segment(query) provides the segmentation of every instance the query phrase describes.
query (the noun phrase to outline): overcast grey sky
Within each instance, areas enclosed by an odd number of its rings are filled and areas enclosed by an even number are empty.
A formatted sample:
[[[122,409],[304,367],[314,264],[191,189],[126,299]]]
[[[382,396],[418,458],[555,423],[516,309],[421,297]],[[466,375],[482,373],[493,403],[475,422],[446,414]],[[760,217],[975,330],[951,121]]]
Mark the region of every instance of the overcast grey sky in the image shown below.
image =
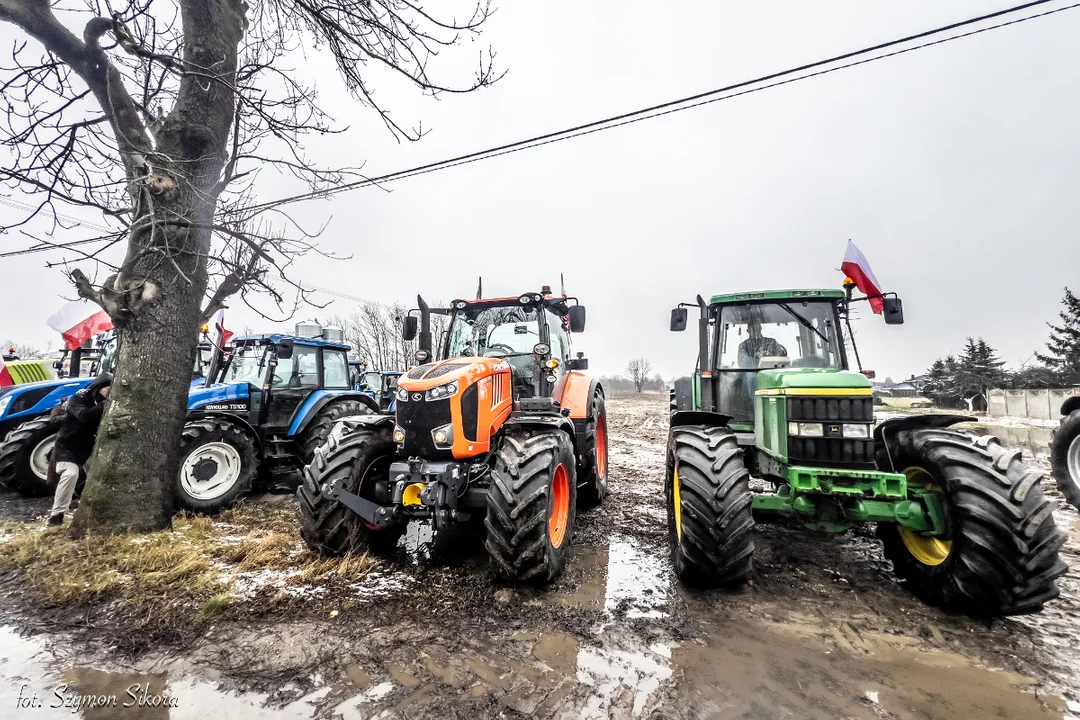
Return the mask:
[[[567,288],[589,308],[588,329],[577,341],[598,373],[620,372],[630,356],[645,355],[665,378],[690,370],[694,357],[694,335],[667,332],[669,309],[697,294],[788,287],[840,287],[840,263],[848,237],[861,247],[882,284],[905,299],[906,326],[888,327],[864,310],[856,328],[864,365],[897,379],[922,371],[937,355],[960,349],[965,335],[983,336],[1013,365],[1042,346],[1066,284],[1080,290],[1079,203],[1080,9],[648,122],[390,184],[389,191],[363,189],[295,207],[294,216],[309,227],[326,221],[323,248],[353,258],[338,262],[311,257],[298,263],[297,277],[317,285],[384,302],[471,296],[482,273],[486,294],[515,294],[566,278]],[[373,115],[348,98],[325,59],[314,54],[295,71],[319,79],[320,99],[348,132],[309,143],[311,154],[329,164],[354,164],[379,174],[518,139],[762,75],[1004,7],[1002,0],[698,2],[661,6],[636,0],[522,2],[503,0],[482,37],[440,73],[467,81],[477,50],[490,43],[508,76],[490,90],[432,101],[384,75],[377,78],[378,96],[404,125],[422,122],[432,133],[418,143],[398,145]],[[0,337],[59,346],[44,321],[72,292],[59,270],[43,270],[46,253],[1,260]],[[270,199],[298,189],[284,178],[263,174],[259,193]],[[231,325],[265,326],[248,310],[231,312]],[[0,237],[0,251],[24,246],[24,237]],[[9,47],[16,31],[0,25],[0,46]],[[348,302],[338,301],[320,315],[349,310]]]

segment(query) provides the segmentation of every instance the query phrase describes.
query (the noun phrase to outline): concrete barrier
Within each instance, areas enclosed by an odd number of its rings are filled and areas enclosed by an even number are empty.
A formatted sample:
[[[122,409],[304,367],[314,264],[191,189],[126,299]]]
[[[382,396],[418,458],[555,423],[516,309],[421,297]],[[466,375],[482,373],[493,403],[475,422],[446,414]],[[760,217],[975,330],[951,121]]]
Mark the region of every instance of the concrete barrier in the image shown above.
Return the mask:
[[[1055,420],[1061,417],[1060,408],[1069,397],[1080,394],[1080,387],[1074,388],[1040,389],[990,389],[987,393],[987,414],[991,416],[1004,416],[1048,420]]]

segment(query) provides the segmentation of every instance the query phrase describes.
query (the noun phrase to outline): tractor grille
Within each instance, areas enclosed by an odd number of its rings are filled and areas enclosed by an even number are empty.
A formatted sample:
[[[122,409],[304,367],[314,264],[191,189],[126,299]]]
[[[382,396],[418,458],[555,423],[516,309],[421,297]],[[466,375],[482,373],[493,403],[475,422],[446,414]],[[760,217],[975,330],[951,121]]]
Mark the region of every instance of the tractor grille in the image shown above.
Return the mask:
[[[428,373],[425,379],[430,379],[437,378],[461,368],[467,367],[469,363],[448,363],[435,369]]]
[[[787,397],[787,416],[789,421],[814,422],[872,422],[873,417],[872,397],[847,398],[827,397]]]
[[[871,423],[873,419],[872,397],[849,398],[837,397],[788,397],[787,402],[787,416],[789,421],[821,423],[825,425],[825,437],[788,437],[788,456],[791,463],[812,466],[821,466],[856,469],[873,469],[875,457],[874,441],[872,437],[866,439],[841,437],[839,427],[846,423]]]
[[[463,434],[466,439],[470,441],[476,441],[478,432],[478,384],[473,384],[462,393],[461,400],[462,426]],[[501,380],[500,376],[494,376],[496,381]]]
[[[408,373],[407,377],[410,379],[419,379],[434,365],[430,363],[429,364],[421,365],[413,369]]]
[[[406,457],[419,456],[431,459],[447,458],[451,456],[450,450],[436,450],[431,434],[432,429],[451,423],[451,411],[449,398],[432,401],[423,400],[423,393],[412,393],[408,402],[398,402],[396,406],[396,415],[397,423],[405,432],[404,453]]]

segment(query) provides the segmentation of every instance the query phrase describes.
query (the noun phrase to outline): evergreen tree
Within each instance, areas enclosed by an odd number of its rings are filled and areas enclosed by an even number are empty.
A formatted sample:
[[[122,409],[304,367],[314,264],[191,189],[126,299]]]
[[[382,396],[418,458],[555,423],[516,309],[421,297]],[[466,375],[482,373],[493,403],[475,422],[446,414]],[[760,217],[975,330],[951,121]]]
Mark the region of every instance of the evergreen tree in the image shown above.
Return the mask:
[[[1058,373],[1063,383],[1080,383],[1080,299],[1066,287],[1063,302],[1064,308],[1059,314],[1061,325],[1048,324],[1052,331],[1047,346],[1048,353],[1044,354],[1036,353],[1036,357],[1050,368]]]

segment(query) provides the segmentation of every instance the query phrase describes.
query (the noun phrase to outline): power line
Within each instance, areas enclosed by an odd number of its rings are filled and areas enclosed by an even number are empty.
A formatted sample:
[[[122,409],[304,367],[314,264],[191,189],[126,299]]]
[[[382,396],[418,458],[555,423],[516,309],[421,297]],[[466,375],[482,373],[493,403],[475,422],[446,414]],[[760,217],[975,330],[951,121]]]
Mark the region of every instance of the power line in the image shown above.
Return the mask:
[[[62,213],[53,212],[52,214],[58,219],[104,233],[109,233],[114,232],[112,229],[76,218]],[[37,211],[40,207],[36,207],[32,204],[19,201],[9,198],[0,198],[0,204],[27,211]]]
[[[249,210],[259,210],[311,199],[318,199],[349,190],[412,177],[505,155],[639,122],[819,76],[983,33],[1080,7],[1080,2],[882,54],[839,65],[834,64],[937,35],[1045,5],[1056,0],[1037,0],[954,23],[786,70],[618,115],[447,159],[341,185],[328,190],[306,193],[254,205]],[[58,244],[51,247],[37,247],[5,253],[0,258],[102,240],[98,239]]]
[[[348,190],[411,177],[549,144],[689,109],[713,102],[739,96],[928,47],[963,38],[1079,7],[1080,3],[1032,15],[856,62],[796,77],[757,88],[744,90],[756,85],[875,52],[1044,5],[1055,0],[1038,0],[929,30],[808,64],[622,114],[440,161],[341,185],[328,190],[310,192],[255,205],[250,209],[258,210],[311,199],[319,199]],[[722,97],[711,97],[729,93]]]

